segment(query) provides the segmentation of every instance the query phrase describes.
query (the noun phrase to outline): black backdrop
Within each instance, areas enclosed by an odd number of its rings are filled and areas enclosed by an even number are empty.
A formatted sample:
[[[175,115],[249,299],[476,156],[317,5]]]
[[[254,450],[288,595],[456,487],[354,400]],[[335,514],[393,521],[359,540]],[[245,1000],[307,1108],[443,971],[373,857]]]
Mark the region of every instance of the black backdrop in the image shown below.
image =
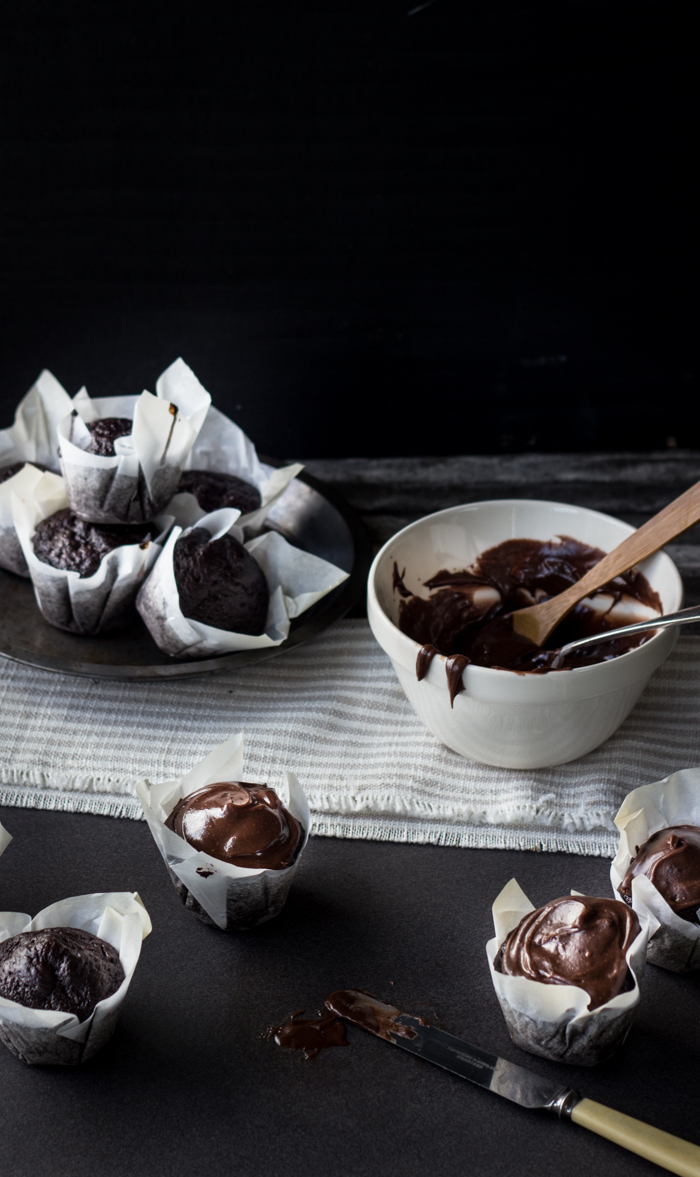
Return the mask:
[[[564,0],[518,3],[496,0],[245,0],[138,3],[85,0],[21,0],[2,8],[3,282],[0,426],[42,366],[49,366],[72,393],[84,382],[94,395],[141,391],[179,353],[187,359],[221,406],[235,415],[264,451],[282,456],[429,454],[528,450],[641,449],[700,445],[700,420],[694,406],[691,290],[692,257],[691,5],[669,0]]]

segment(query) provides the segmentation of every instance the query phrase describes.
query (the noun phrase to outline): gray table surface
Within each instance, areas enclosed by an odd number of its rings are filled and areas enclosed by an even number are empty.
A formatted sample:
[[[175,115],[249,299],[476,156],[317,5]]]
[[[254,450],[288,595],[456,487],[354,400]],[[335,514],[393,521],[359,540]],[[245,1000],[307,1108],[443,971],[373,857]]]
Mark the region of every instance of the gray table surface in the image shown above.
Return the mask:
[[[113,1042],[87,1066],[73,1070],[29,1068],[0,1051],[0,1168],[17,1177],[189,1175],[374,1177],[378,1175],[510,1175],[651,1174],[660,1170],[582,1129],[528,1113],[352,1028],[348,1046],[307,1063],[274,1047],[265,1031],[297,1008],[314,1012],[334,987],[362,987],[421,1014],[489,1049],[580,1089],[589,1096],[700,1144],[700,973],[682,977],[649,967],[641,1010],[626,1044],[614,1058],[595,1069],[571,1068],[528,1056],[511,1043],[491,987],[483,946],[492,933],[490,905],[504,883],[515,875],[536,904],[571,889],[607,894],[609,862],[601,859],[526,852],[465,850],[314,838],[307,849],[285,911],[279,918],[249,933],[231,937],[203,925],[180,905],[144,823],[86,816],[4,808],[0,817],[15,838],[0,861],[1,907],[32,913],[60,897],[99,890],[138,889],[154,921]],[[414,517],[460,501],[515,495],[579,503],[605,510],[638,524],[700,476],[700,455],[671,452],[652,456],[612,455],[310,462],[310,471],[334,485],[363,513],[377,543]],[[700,595],[700,550],[692,532],[672,546],[693,601]]]

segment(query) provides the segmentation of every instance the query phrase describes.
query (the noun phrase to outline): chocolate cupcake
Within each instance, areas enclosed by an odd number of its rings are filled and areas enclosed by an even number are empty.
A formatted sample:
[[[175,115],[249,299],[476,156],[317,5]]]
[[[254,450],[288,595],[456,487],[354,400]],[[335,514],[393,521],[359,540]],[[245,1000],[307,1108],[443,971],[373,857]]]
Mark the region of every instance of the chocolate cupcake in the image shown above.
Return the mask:
[[[144,780],[135,787],[148,824],[182,902],[204,922],[228,931],[249,929],[277,915],[282,910],[310,828],[309,806],[300,785],[293,773],[285,772],[286,786],[281,796],[269,786],[240,782],[243,759],[243,735],[222,744],[181,781],[154,785]]]
[[[67,508],[56,512],[38,523],[32,540],[33,550],[38,560],[54,568],[78,573],[81,578],[91,577],[96,573],[103,558],[115,549],[127,545],[146,545],[154,537],[154,526],[146,524],[118,527],[85,522]]]
[[[102,633],[121,628],[135,618],[134,604],[138,589],[160,554],[171,520],[164,517],[150,524],[123,528],[85,523],[67,507],[64,480],[50,473],[42,474],[30,466],[15,477],[20,485],[13,499],[15,525],[32,580],[36,599],[44,618],[58,628],[81,634]]]
[[[137,608],[158,647],[171,656],[200,657],[279,645],[288,637],[291,621],[346,579],[348,574],[335,566],[288,543],[274,530],[243,543],[236,509],[224,508],[201,518],[194,527],[183,532],[179,526],[174,526],[162,555],[138,595]]]
[[[91,399],[84,389],[73,399],[73,409],[58,426],[61,466],[71,509],[85,521],[112,524],[142,523],[151,521],[163,511],[176,491],[179,480],[212,399],[187,366],[180,359],[156,383],[157,396],[144,392],[139,396],[114,397]]]
[[[84,895],[54,903],[31,920],[22,913],[0,912],[0,1040],[21,1060],[31,1064],[75,1065],[90,1058],[111,1036],[140,954],[141,941],[151,931],[151,922],[137,894],[124,892]]]
[[[173,555],[175,580],[178,592],[180,608],[184,616],[215,628],[248,635],[258,635],[264,632],[269,602],[269,590],[263,571],[241,543],[230,533],[215,539],[205,527],[196,527],[176,540]]]
[[[661,781],[636,789],[626,797],[615,819],[620,835],[619,849],[611,867],[611,880],[614,891],[640,915],[647,913],[655,918],[658,925],[648,943],[647,960],[677,973],[700,968],[700,769],[687,769],[673,774]]]
[[[226,507],[238,509],[243,516],[259,509],[262,503],[260,490],[250,482],[231,474],[207,470],[191,469],[182,473],[177,489],[179,493],[188,493],[194,496],[202,510],[207,513]]]
[[[492,979],[511,1037],[521,1048],[554,1060],[592,1066],[613,1052],[625,1040],[640,998],[639,982],[644,968],[646,943],[650,928],[647,917],[640,918],[621,901],[573,894],[556,899],[536,910],[513,879],[497,898],[493,908],[496,936],[487,946]]]
[[[554,985],[574,985],[584,990],[589,999],[587,1008],[593,1011],[633,985],[627,961],[627,952],[640,932],[639,922],[634,912],[617,900],[576,895],[556,899],[524,916],[503,942],[494,961],[494,967],[499,973]]]
[[[126,978],[117,950],[105,941],[82,928],[54,927],[18,934],[0,943],[0,997],[31,1009],[50,1010],[74,1014],[81,1023],[92,1014],[97,1003],[114,994]]]
[[[87,453],[108,457],[114,456],[116,452],[114,443],[117,438],[130,436],[133,428],[133,422],[130,418],[120,417],[106,417],[87,423],[87,428],[91,435],[91,440],[86,449]]]

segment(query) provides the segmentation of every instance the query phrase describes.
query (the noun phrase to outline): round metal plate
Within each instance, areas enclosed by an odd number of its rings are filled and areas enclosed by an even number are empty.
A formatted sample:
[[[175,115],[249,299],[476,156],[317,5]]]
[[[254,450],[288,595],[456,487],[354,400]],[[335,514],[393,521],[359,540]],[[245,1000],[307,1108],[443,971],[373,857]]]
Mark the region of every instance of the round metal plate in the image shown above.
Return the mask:
[[[46,624],[36,605],[31,582],[0,569],[0,656],[58,673],[103,679],[136,680],[179,678],[242,667],[273,657],[310,639],[344,616],[364,593],[372,554],[370,539],[359,517],[342,499],[304,471],[290,485],[268,516],[267,522],[297,546],[323,558],[350,573],[348,580],[291,623],[290,636],[278,647],[232,653],[206,659],[177,661],[160,652],[140,619],[115,634],[97,637],[74,635]],[[267,464],[279,465],[268,458]]]

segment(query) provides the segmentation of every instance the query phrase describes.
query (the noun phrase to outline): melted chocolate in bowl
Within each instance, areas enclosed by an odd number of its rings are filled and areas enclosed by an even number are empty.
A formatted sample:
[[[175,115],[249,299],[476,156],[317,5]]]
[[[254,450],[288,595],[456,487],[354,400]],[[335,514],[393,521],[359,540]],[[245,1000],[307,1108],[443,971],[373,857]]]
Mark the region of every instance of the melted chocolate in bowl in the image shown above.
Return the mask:
[[[550,599],[577,582],[607,554],[565,535],[548,541],[510,539],[487,550],[467,569],[457,571],[439,570],[424,583],[431,593],[428,599],[414,595],[404,584],[404,573],[394,566],[393,590],[400,595],[398,628],[422,646],[417,663],[417,677],[424,677],[435,654],[445,655],[453,663],[448,678],[452,699],[461,687],[461,673],[467,664],[526,672],[548,672],[555,651],[569,642],[618,627],[622,623],[609,617],[611,608],[624,599],[662,613],[661,600],[642,573],[634,569],[618,577],[590,595],[590,600],[606,597],[601,611],[580,603],[553,632],[543,649],[511,629],[510,614],[516,610]],[[560,670],[607,661],[643,644],[655,631],[648,631],[590,646],[568,655]],[[641,608],[639,617],[627,617],[625,624],[645,618]]]

